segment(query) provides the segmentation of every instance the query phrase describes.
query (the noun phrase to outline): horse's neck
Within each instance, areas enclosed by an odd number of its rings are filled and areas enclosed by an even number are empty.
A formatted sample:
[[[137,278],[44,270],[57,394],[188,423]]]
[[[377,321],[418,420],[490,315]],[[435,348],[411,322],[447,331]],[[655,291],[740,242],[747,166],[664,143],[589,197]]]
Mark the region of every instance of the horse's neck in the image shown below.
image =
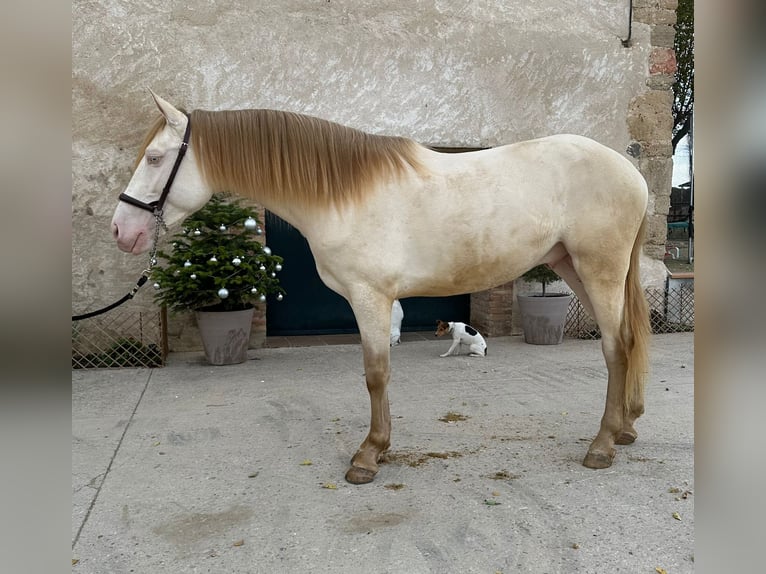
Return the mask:
[[[255,198],[256,202],[260,204],[267,210],[274,214],[301,232],[306,238],[311,234],[312,222],[316,224],[317,213],[313,210],[296,208],[268,198]]]

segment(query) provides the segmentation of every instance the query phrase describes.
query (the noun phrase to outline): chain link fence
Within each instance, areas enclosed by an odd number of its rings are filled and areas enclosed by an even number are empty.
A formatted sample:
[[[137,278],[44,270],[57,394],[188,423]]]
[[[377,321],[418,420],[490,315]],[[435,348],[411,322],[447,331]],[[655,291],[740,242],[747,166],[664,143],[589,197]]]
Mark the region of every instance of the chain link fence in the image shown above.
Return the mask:
[[[645,291],[650,310],[650,322],[653,333],[694,332],[694,287],[692,282],[675,288],[664,289],[649,289]],[[565,336],[583,339],[601,339],[601,334],[599,328],[575,295],[570,304],[565,325]]]
[[[124,309],[110,311],[102,315],[72,322],[72,369],[141,367],[164,367],[167,346],[164,339],[164,314],[160,311],[142,311]]]

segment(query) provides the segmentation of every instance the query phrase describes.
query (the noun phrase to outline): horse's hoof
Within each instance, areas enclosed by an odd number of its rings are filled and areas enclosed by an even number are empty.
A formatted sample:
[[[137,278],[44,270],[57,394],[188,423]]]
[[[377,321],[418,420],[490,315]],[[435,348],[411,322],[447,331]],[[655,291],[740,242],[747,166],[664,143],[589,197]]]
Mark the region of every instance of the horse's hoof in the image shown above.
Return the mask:
[[[623,445],[628,445],[633,443],[637,438],[637,433],[628,431],[622,431],[621,433],[615,441],[616,444]]]
[[[610,455],[604,453],[592,452],[588,452],[583,461],[583,466],[593,469],[602,469],[610,467],[614,458],[614,454]]]
[[[376,472],[371,470],[360,467],[352,466],[347,472],[345,476],[346,481],[352,484],[356,484],[356,485],[369,483],[373,481],[376,474]]]

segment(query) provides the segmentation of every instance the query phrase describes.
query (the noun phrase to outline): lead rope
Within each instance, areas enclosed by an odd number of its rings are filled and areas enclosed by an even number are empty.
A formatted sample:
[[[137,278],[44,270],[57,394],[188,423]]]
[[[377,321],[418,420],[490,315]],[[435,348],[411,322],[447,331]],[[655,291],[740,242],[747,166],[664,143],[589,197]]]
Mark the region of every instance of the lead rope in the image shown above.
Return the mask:
[[[131,291],[115,302],[105,307],[98,310],[79,315],[72,315],[72,321],[78,321],[102,314],[115,308],[133,298],[137,292],[146,282],[151,274],[151,270],[157,263],[156,256],[161,227],[167,232],[167,226],[164,221],[162,210],[155,210],[154,214],[155,220],[155,226],[152,249],[150,253],[148,267],[144,269]]]

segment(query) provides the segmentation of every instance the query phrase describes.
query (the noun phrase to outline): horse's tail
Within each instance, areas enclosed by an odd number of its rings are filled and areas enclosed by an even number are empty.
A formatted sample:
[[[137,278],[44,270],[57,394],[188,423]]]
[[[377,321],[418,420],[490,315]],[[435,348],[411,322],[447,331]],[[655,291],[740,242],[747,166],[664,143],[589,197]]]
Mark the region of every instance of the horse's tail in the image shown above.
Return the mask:
[[[648,306],[644,291],[640,283],[639,260],[643,244],[647,219],[645,215],[635,239],[631,255],[630,265],[625,284],[625,302],[620,333],[622,345],[626,356],[626,378],[624,392],[624,404],[626,413],[635,413],[634,407],[640,408],[639,415],[643,412],[644,383],[648,370],[648,348],[651,331]]]

